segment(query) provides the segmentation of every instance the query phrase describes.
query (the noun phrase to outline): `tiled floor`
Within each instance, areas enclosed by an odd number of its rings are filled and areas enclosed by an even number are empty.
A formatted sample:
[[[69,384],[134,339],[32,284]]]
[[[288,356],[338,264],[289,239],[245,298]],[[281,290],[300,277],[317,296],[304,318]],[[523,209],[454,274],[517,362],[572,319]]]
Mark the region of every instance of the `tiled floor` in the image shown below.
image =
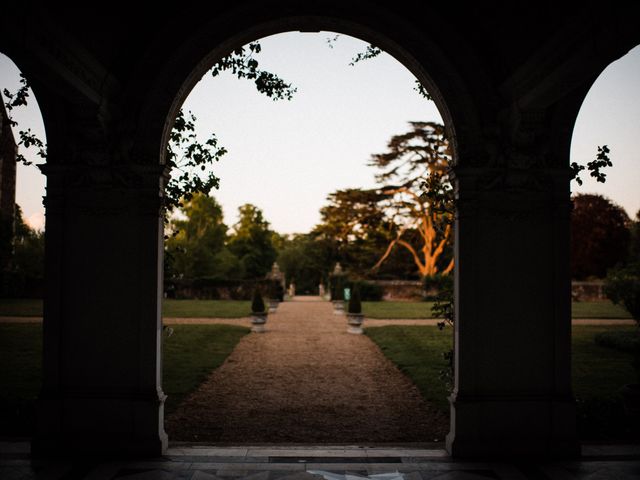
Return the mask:
[[[442,450],[390,448],[340,447],[256,447],[216,448],[185,445],[171,447],[165,457],[140,461],[108,462],[101,463],[77,461],[41,461],[29,459],[27,443],[0,442],[0,479],[109,480],[113,479],[140,480],[307,480],[485,480],[489,479],[502,480],[615,480],[640,479],[640,446],[604,446],[584,447],[581,461],[545,462],[469,462],[453,460]]]

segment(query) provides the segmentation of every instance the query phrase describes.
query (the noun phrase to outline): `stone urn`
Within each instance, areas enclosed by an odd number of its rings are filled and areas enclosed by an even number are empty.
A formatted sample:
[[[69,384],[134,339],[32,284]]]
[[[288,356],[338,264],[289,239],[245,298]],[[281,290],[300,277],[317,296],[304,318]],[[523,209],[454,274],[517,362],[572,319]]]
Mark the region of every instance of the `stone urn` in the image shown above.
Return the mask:
[[[359,288],[356,286],[349,300],[347,318],[348,327],[347,332],[354,334],[362,334],[363,332],[362,326],[363,318],[361,302],[360,297]]]
[[[347,313],[347,318],[348,328],[346,332],[354,334],[362,334],[363,332],[362,325],[364,317],[363,313]]]
[[[251,331],[257,333],[264,333],[266,330],[265,325],[267,320],[268,312],[251,312],[251,320],[252,326]]]
[[[261,333],[265,332],[265,326],[267,319],[268,313],[258,286],[256,286],[253,294],[251,308],[251,320],[252,326],[251,331],[257,333]]]
[[[344,314],[344,301],[342,300],[334,300],[333,302],[332,300],[334,310],[333,313],[337,315],[341,315]]]

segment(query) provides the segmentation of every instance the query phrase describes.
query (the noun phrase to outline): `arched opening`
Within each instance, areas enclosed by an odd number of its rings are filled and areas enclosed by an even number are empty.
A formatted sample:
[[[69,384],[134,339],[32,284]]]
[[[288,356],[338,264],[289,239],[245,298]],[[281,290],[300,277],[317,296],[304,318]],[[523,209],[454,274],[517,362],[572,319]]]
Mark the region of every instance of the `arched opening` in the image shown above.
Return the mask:
[[[43,163],[46,150],[46,133],[37,100],[18,67],[10,58],[0,52],[0,83],[2,87],[0,113],[0,316],[4,318],[0,325],[0,338],[2,354],[1,369],[3,388],[0,398],[0,422],[3,436],[28,436],[33,435],[35,402],[41,384],[42,334],[41,323],[36,319],[42,317],[42,298],[44,290],[44,209],[41,199],[44,192],[45,178],[35,165]]]
[[[280,415],[279,420],[276,416],[275,421],[280,423],[281,431],[286,420],[291,419],[291,420],[300,423],[304,423],[301,421],[305,419],[296,419],[292,410],[292,406],[281,405],[281,409],[280,413],[272,411],[274,407],[270,405],[271,409],[268,411],[263,411],[267,409],[264,407],[257,415],[254,421],[257,425],[261,415],[267,416],[268,415],[274,416]],[[348,431],[344,432],[338,431],[336,428],[333,432],[335,438],[340,438],[336,441],[345,442],[352,441],[362,441],[368,438],[368,441],[380,441],[384,441],[384,436],[378,432],[379,434],[376,440],[373,439],[372,429],[369,436],[362,436],[362,432],[357,432],[360,436],[348,437]],[[446,433],[446,428],[441,425],[437,434],[432,431],[430,432],[428,428],[424,428],[422,440],[428,439],[429,441],[438,440],[443,441],[443,434]],[[245,442],[251,443],[252,439],[255,441],[266,441],[269,439],[261,437],[259,438],[252,437],[247,434],[246,430],[242,430],[239,425],[234,425],[244,436],[244,438],[240,437],[235,442]],[[272,192],[278,192],[278,196],[282,194],[279,190],[280,186],[275,182],[271,182],[268,184],[264,185],[264,188]],[[314,438],[315,438],[317,442],[320,438],[325,438],[328,442],[330,437],[331,436],[327,437],[327,431],[321,432],[325,437],[314,437],[314,431],[308,427],[307,438],[311,438],[312,443]],[[274,439],[280,438],[287,439],[288,437],[281,432],[277,435],[275,429],[271,431],[268,430],[262,433],[267,435],[272,434]],[[360,153],[360,158],[353,160],[356,161],[364,162],[369,155],[375,152],[368,152],[364,154]],[[317,417],[318,413],[312,410],[319,408],[318,405],[311,405],[306,409],[310,411],[308,413],[311,417],[314,413]],[[179,425],[180,423],[185,424],[187,419],[187,412],[181,412],[181,416],[177,422]],[[249,176],[260,175],[255,172],[256,168],[249,168],[245,170],[245,175]],[[323,142],[325,142],[331,138],[330,134],[319,132],[318,131],[317,135],[323,135]],[[326,265],[325,272],[325,276],[328,276],[328,272],[332,269],[335,262],[335,258],[330,265]],[[386,440],[391,442],[400,440],[403,437],[392,437],[387,434]],[[336,409],[334,405],[334,413],[330,415],[324,419],[325,423],[330,423],[331,416],[338,416],[335,411]],[[400,134],[404,131],[399,131],[387,130],[385,137],[390,136],[395,133]],[[424,317],[431,317],[431,312],[429,311],[429,307],[426,305],[424,306],[425,312]],[[379,139],[378,144],[382,146],[390,139],[383,137]],[[300,164],[304,164],[304,162],[313,162],[313,157],[311,158],[304,158],[300,159]],[[304,441],[304,437],[300,438],[292,437],[288,439],[291,441],[298,441],[296,442]],[[245,111],[245,112],[249,109],[240,105],[235,106],[241,111]],[[267,144],[261,144],[261,148],[267,151],[269,150],[269,146],[267,142]],[[297,39],[290,33],[288,42],[293,42]],[[237,158],[237,162],[242,165],[246,159],[241,158]],[[207,438],[206,434],[208,432],[202,431],[200,437],[201,438]],[[238,119],[239,115],[230,120],[235,122],[241,123]],[[281,392],[283,397],[282,401],[286,403],[287,399],[284,392]],[[224,117],[224,111],[217,111],[216,114]],[[379,253],[379,258],[384,254],[384,247]],[[363,51],[366,46],[366,44],[362,44],[359,48]],[[354,55],[358,53],[358,49],[354,49],[351,55]],[[246,182],[236,183],[236,185],[240,185],[245,186]],[[291,378],[291,382],[296,383],[296,377]],[[346,163],[347,158],[342,158],[342,164]],[[243,382],[243,379],[239,377],[237,383]],[[425,117],[421,115],[417,117],[418,121],[419,120]],[[251,132],[247,131],[245,136],[250,137],[250,133]],[[238,47],[238,45],[232,45],[231,48],[233,49]],[[224,145],[224,139],[220,136],[220,140]],[[326,33],[325,36],[333,35],[334,37],[335,33],[332,34]],[[335,154],[339,156],[341,152],[338,150]],[[199,98],[201,103],[203,98],[203,97],[202,94]],[[251,142],[250,138],[246,138],[246,142]],[[298,214],[300,214],[301,210],[300,208],[297,208]],[[446,403],[446,401],[443,397],[441,403]],[[244,418],[238,418],[238,424]],[[221,174],[223,183],[226,179]],[[345,328],[341,328],[341,333],[344,333]],[[349,412],[344,412],[344,416],[349,415]],[[393,92],[386,92],[391,96],[393,95]],[[321,44],[324,43],[324,39],[320,39]],[[325,104],[320,108],[328,108]],[[295,181],[295,177],[291,177],[291,181]],[[292,101],[292,104],[296,102],[295,97]],[[348,90],[343,95],[349,95]],[[221,412],[218,414],[224,416],[224,412]],[[173,421],[174,429],[176,424],[176,421]],[[294,131],[289,133],[292,135],[295,135]],[[237,364],[234,364],[235,368],[239,368]],[[368,422],[373,426],[373,421]],[[418,438],[414,438],[413,441],[419,440]],[[220,161],[224,162],[226,160],[224,158]],[[234,403],[239,403],[240,399],[239,399]],[[351,421],[356,422],[355,417]],[[304,428],[304,425],[300,425],[300,428]],[[183,440],[187,440],[187,438],[179,438]],[[407,127],[402,126],[404,129],[412,127]],[[351,428],[354,430],[355,423]],[[415,115],[409,118],[416,118]],[[337,169],[336,172],[339,176],[339,172]],[[326,153],[327,154],[331,153],[328,150]],[[435,326],[432,326],[433,330],[435,330]],[[251,408],[246,408],[246,410],[251,410]],[[206,428],[203,424],[201,428]],[[192,428],[190,433],[194,433]],[[202,113],[197,115],[199,118]],[[238,370],[235,371],[239,376]],[[331,388],[328,384],[327,389]],[[337,385],[334,385],[334,388],[337,388]],[[213,438],[208,438],[211,442],[212,439]],[[273,371],[268,374],[272,375]],[[263,394],[267,395],[268,391]],[[183,92],[187,92],[186,88]],[[431,118],[427,118],[427,120],[431,120]],[[354,187],[358,187],[358,185],[354,185]],[[261,364],[265,364],[264,360]],[[360,406],[360,410],[364,407]],[[325,411],[331,410],[327,408]],[[340,89],[340,86],[335,87]],[[404,123],[405,119],[401,122]],[[228,183],[229,179],[226,178]],[[186,96],[186,93],[182,94]],[[389,121],[393,121],[391,118]],[[343,138],[342,141],[346,141]],[[215,191],[213,195],[216,195]],[[374,260],[371,266],[373,266]],[[441,352],[438,352],[438,356]],[[442,368],[445,368],[444,364]],[[351,385],[347,388],[351,388]],[[255,388],[261,388],[256,386]],[[325,407],[331,407],[330,405]],[[347,410],[344,407],[343,410]],[[189,439],[194,440],[190,437]],[[324,48],[329,48],[325,46]],[[233,184],[231,186],[233,189]],[[288,399],[291,401],[291,398]],[[227,183],[227,187],[229,184]]]
[[[640,121],[640,103],[637,86],[640,79],[640,47],[636,46],[625,55],[607,66],[589,87],[576,119],[571,142],[571,161],[584,165],[595,160],[597,156],[611,160],[612,168],[602,167],[603,177],[598,180],[586,171],[580,172],[581,183],[572,182],[571,249],[571,267],[573,311],[573,381],[578,408],[579,430],[582,441],[616,440],[621,442],[633,440],[633,428],[625,411],[621,389],[623,385],[635,383],[632,353],[622,343],[632,344],[637,333],[630,313],[624,307],[621,295],[624,288],[613,280],[623,272],[633,272],[638,261],[638,211],[640,207],[636,186],[640,180],[640,171],[637,161],[638,141],[634,126]],[[591,354],[584,353],[591,348]]]
[[[457,11],[447,4],[417,5],[410,11],[394,5],[361,8],[325,1],[307,5],[283,0],[276,3],[209,6],[204,11],[158,12],[167,21],[152,25],[145,14],[93,18],[83,10],[37,7],[44,15],[0,30],[1,40],[27,61],[49,118],[56,117],[48,126],[50,149],[47,165],[47,283],[44,322],[44,385],[39,401],[39,428],[32,444],[35,454],[72,451],[106,454],[158,454],[166,451],[161,380],[162,223],[160,217],[166,163],[165,144],[181,101],[197,79],[213,62],[237,45],[279,31],[328,29],[363,38],[396,55],[424,84],[430,81],[420,70],[428,71],[446,123],[456,126],[450,136],[455,142],[456,232],[456,370],[448,450],[453,456],[575,456],[579,452],[570,374],[569,219],[569,134],[587,83],[599,68],[620,53],[635,34],[625,8],[602,10],[623,28],[607,30],[608,22],[597,23],[595,12],[577,15],[570,9],[553,10],[554,22],[544,21],[551,11],[532,7],[525,16],[506,9],[496,16],[482,9]],[[127,27],[115,38],[113,21]]]

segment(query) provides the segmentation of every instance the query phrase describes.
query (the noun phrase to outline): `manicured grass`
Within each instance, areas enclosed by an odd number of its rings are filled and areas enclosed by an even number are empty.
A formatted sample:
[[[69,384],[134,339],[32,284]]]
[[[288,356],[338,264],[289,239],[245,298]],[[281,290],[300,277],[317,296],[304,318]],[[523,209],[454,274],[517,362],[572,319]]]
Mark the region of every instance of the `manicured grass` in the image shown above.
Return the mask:
[[[42,316],[42,300],[38,299],[10,299],[2,298],[0,301],[0,316]]]
[[[28,436],[33,432],[34,420],[34,402],[40,388],[41,378],[42,328],[37,324],[0,324],[0,419],[0,436]],[[244,327],[223,325],[170,325],[174,332],[171,336],[164,335],[163,366],[163,388],[168,397],[165,406],[165,413],[171,413],[184,397],[196,388],[207,376],[213,370],[223,363],[238,342],[250,330]]]
[[[362,302],[362,311],[366,318],[379,319],[417,319],[434,318],[431,312],[432,302],[413,302],[391,301],[370,302]]]
[[[163,317],[203,317],[238,318],[248,316],[250,309],[250,301],[218,300],[180,300],[164,299],[163,304]],[[410,302],[385,301],[381,302],[363,302],[363,312],[366,317],[374,319],[415,319],[432,318],[431,310],[432,302]],[[608,301],[601,302],[574,302],[572,308],[572,318],[631,318],[623,308]],[[42,316],[42,301],[35,299],[0,299],[0,316]]]
[[[448,370],[448,363],[443,357],[443,353],[452,348],[453,341],[451,328],[447,328],[440,332],[436,326],[389,326],[366,328],[365,333],[379,346],[383,353],[405,373],[410,377],[422,394],[425,399],[433,403],[444,412],[448,412],[448,402],[447,398],[449,391],[445,381],[440,378],[440,372]]]
[[[163,302],[163,317],[205,317],[212,318],[216,317],[227,318],[237,318],[250,316],[250,301],[218,300],[179,300],[165,299]],[[0,299],[0,316],[42,316],[42,300],[36,299]]]
[[[375,319],[415,319],[434,318],[431,312],[432,302],[412,302],[385,301],[381,302],[362,302],[364,317]],[[602,301],[598,302],[576,302],[572,303],[572,318],[592,319],[616,319],[620,318],[624,319],[631,318],[629,314],[620,306],[607,301]]]
[[[217,317],[226,318],[238,318],[250,316],[251,305],[251,301],[219,300],[177,300],[165,299],[163,303],[163,317],[204,317],[213,318]]]
[[[612,319],[630,319],[632,318],[628,312],[620,305],[616,305],[609,301],[600,301],[596,302],[572,302],[572,318],[590,319],[591,318],[595,319],[599,318]]]
[[[604,331],[634,331],[634,326],[574,326],[572,332],[572,369],[574,393],[578,402],[578,418],[581,437],[585,439],[610,440],[630,439],[630,428],[624,414],[619,389],[623,384],[635,382],[635,374],[632,367],[630,354],[597,345],[594,340],[595,335]],[[448,412],[447,387],[439,374],[448,367],[442,354],[452,347],[452,329],[439,330],[433,326],[386,326],[366,329],[366,334],[380,347],[384,354],[412,379],[426,399],[432,402],[444,412]]]
[[[195,390],[206,378],[210,372],[219,367],[233,350],[242,337],[251,331],[247,328],[239,326],[219,325],[169,325],[173,330],[173,335],[167,336],[165,332],[163,359],[163,389],[168,396],[165,406],[165,413],[170,414],[188,394]]]

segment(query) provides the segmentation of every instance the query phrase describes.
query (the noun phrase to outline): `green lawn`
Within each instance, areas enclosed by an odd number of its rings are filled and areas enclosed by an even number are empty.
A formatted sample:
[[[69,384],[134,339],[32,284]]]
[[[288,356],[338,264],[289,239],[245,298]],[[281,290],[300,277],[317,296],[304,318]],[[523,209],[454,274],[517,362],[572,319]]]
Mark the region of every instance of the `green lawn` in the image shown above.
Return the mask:
[[[249,316],[251,303],[247,301],[221,300],[179,300],[165,299],[163,302],[163,317],[210,317],[237,318]],[[42,301],[37,299],[0,299],[0,316],[42,316]]]
[[[250,309],[250,301],[216,300],[176,300],[166,299],[163,303],[163,317],[209,317],[238,318],[248,316]],[[432,318],[431,311],[432,302],[408,302],[385,301],[381,302],[363,302],[363,312],[367,318],[382,319],[411,319]],[[629,314],[621,307],[607,301],[602,302],[573,302],[572,313],[573,318],[630,318]],[[0,299],[0,316],[42,316],[42,301],[31,299]]]
[[[432,317],[431,310],[432,302],[413,302],[391,301],[371,302],[367,301],[362,303],[362,311],[365,317],[375,319],[423,319]]]
[[[362,302],[364,317],[375,319],[411,319],[432,318],[431,310],[432,302],[414,302],[385,301],[381,302]],[[594,318],[607,318],[611,319],[626,318],[632,318],[623,308],[608,301],[600,302],[574,302],[572,305],[572,318],[579,318],[583,319]]]
[[[36,299],[8,299],[2,298],[0,301],[0,316],[42,316],[42,300]]]
[[[177,300],[165,299],[163,303],[163,317],[209,317],[238,318],[250,316],[251,306],[251,301],[219,300]]]
[[[34,411],[34,402],[41,383],[41,366],[42,332],[41,326],[36,324],[0,324],[0,416],[0,436],[28,436],[33,431]],[[188,393],[194,390],[206,377],[209,373],[223,363],[240,339],[249,332],[248,328],[238,326],[216,325],[171,325],[175,332],[170,337],[164,336],[163,381],[163,389],[168,396],[165,413],[170,413]]]
[[[610,319],[631,319],[630,315],[624,308],[619,305],[616,305],[608,301],[603,301],[599,302],[572,302],[572,318],[591,319],[603,318]]]
[[[197,388],[213,370],[220,366],[232,351],[243,336],[251,331],[246,327],[225,325],[169,325],[175,332],[170,336],[165,335],[163,357],[163,390],[168,396],[165,406],[165,413],[169,414],[174,410],[184,397]]]
[[[602,440],[627,438],[629,434],[628,423],[624,415],[620,397],[618,391],[621,386],[635,381],[635,374],[632,368],[630,354],[596,345],[594,339],[596,334],[608,330],[635,332],[635,326],[574,326],[572,343],[573,385],[578,402],[579,427],[582,438]],[[445,412],[448,408],[446,383],[440,378],[440,372],[448,368],[442,354],[451,348],[452,340],[452,329],[448,328],[441,332],[435,326],[386,326],[366,329],[366,334],[380,347],[384,354],[412,379],[427,400],[431,401]]]

